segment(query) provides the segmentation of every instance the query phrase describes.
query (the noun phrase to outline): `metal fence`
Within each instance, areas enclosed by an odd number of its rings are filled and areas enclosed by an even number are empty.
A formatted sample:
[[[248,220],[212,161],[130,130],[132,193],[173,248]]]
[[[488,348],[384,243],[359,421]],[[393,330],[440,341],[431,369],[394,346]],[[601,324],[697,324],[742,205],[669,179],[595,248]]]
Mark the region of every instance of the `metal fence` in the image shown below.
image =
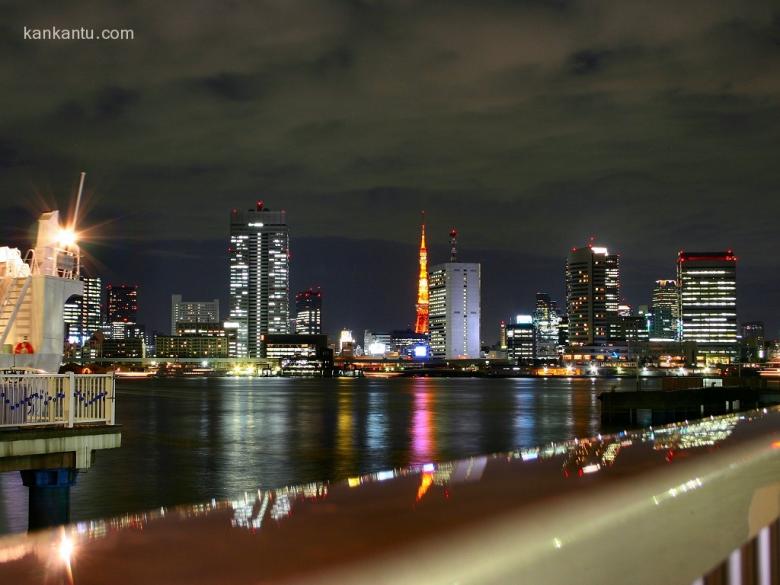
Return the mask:
[[[80,375],[69,373],[67,374],[0,374],[0,429],[12,427],[51,426],[72,427],[76,424],[115,424],[115,387],[113,374],[97,375]]]

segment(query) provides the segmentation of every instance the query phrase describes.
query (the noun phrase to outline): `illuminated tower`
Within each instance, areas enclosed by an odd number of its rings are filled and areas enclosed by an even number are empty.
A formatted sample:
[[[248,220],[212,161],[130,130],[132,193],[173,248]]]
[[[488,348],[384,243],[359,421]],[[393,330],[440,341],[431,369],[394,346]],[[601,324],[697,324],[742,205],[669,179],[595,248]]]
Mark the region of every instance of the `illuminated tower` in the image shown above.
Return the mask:
[[[421,237],[419,253],[419,270],[418,293],[416,308],[416,312],[415,333],[422,334],[427,334],[429,331],[429,296],[428,281],[427,252],[425,236],[425,232],[424,211],[421,229]]]
[[[620,293],[619,258],[618,254],[609,254],[607,248],[594,246],[591,242],[587,247],[572,248],[566,264],[567,305],[569,342],[571,346],[604,346],[613,338],[610,332],[617,322]]]
[[[269,334],[289,334],[289,233],[285,211],[277,211],[265,208],[263,201],[257,201],[255,208],[243,212],[236,209],[231,212],[229,257],[230,275],[230,327],[237,329],[236,344],[230,350],[231,357],[265,357],[265,336]]]

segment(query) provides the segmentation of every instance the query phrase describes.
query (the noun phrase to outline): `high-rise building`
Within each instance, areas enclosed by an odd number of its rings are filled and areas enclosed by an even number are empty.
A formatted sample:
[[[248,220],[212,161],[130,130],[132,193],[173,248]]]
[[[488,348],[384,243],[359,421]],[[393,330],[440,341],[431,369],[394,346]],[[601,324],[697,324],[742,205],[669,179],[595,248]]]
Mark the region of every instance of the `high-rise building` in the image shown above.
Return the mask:
[[[430,303],[429,321],[430,325],[430,343],[432,356],[437,358],[454,359],[462,358],[475,359],[480,358],[480,331],[481,309],[480,303],[481,273],[480,263],[448,262],[432,267],[429,277]]]
[[[63,319],[65,326],[64,330],[65,336],[65,340],[72,344],[79,345],[82,343],[82,295],[75,295],[67,300],[63,307]]]
[[[557,310],[557,303],[551,299],[549,294],[540,292],[536,294],[536,306],[533,317],[536,339],[536,353],[535,357],[548,360],[557,358],[558,354],[559,328],[561,318]]]
[[[507,324],[503,319],[499,324],[499,349],[504,350],[508,349],[507,332]]]
[[[181,294],[174,294],[171,298],[171,335],[177,335],[177,323],[190,323],[194,324],[203,323],[214,323],[219,322],[220,318],[219,311],[219,300],[215,299],[208,301],[184,301]]]
[[[761,321],[743,322],[740,327],[741,331],[742,359],[745,362],[758,362],[766,359],[766,344],[764,323]]]
[[[296,294],[296,333],[301,334],[318,335],[322,333],[321,313],[322,311],[322,294],[319,288],[310,288]]]
[[[115,285],[109,283],[106,288],[107,296],[107,323],[122,323],[133,324],[137,323],[138,299],[138,285]]]
[[[568,329],[569,345],[576,346],[607,345],[610,340],[610,330],[617,321],[620,293],[619,258],[618,254],[609,254],[607,248],[603,247],[588,246],[580,248],[573,248],[569,254],[566,266]]]
[[[679,251],[677,263],[677,280],[680,296],[681,339],[685,342],[696,342],[698,362],[702,364],[723,364],[735,362],[737,354],[737,325],[736,258],[731,250],[721,252],[689,252]]]
[[[265,334],[287,334],[289,327],[289,235],[285,212],[266,209],[262,201],[258,201],[255,208],[244,212],[234,209],[231,214],[229,255],[230,269],[230,313],[229,322],[237,324],[237,334],[235,346],[230,348],[235,357],[265,357],[263,342]]]
[[[415,332],[421,334],[427,334],[429,331],[429,284],[428,275],[427,250],[425,232],[424,212],[421,228],[421,237],[419,251],[419,268],[418,289],[416,311]]]
[[[558,350],[560,354],[569,344],[569,322],[567,314],[562,314],[559,325],[558,344]]]
[[[680,298],[677,283],[673,280],[657,280],[653,289],[650,338],[653,341],[674,341],[679,340],[679,316]]]
[[[536,357],[536,337],[534,319],[533,315],[517,315],[514,321],[507,325],[508,358],[516,363],[530,365]]]
[[[83,283],[83,292],[81,308],[82,334],[85,341],[90,337],[100,330],[102,325],[105,321],[103,307],[103,294],[102,279],[99,277],[92,277],[82,276],[81,279]]]

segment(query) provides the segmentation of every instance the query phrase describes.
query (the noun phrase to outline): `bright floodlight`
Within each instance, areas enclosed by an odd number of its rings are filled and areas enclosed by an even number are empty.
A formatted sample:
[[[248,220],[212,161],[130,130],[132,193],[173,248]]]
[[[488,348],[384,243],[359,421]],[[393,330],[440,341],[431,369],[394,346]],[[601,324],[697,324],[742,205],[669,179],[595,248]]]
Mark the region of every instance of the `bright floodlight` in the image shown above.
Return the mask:
[[[64,228],[59,231],[58,237],[58,243],[64,248],[70,247],[75,245],[77,241],[77,236],[76,232],[72,229],[68,228]]]

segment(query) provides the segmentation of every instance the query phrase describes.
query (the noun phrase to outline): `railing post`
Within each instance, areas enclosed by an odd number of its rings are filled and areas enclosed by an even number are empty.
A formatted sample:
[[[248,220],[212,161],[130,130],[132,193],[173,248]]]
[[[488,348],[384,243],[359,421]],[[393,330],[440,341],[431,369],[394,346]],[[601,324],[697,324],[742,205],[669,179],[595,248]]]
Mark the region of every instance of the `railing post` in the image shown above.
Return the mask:
[[[75,376],[74,372],[68,372],[68,379],[67,402],[66,402],[68,411],[66,418],[67,423],[66,424],[67,428],[71,428],[74,426],[75,396],[76,385],[75,382]]]
[[[109,374],[108,383],[109,388],[110,408],[110,416],[108,421],[111,426],[115,424],[116,393],[115,388],[115,378],[113,372]]]

